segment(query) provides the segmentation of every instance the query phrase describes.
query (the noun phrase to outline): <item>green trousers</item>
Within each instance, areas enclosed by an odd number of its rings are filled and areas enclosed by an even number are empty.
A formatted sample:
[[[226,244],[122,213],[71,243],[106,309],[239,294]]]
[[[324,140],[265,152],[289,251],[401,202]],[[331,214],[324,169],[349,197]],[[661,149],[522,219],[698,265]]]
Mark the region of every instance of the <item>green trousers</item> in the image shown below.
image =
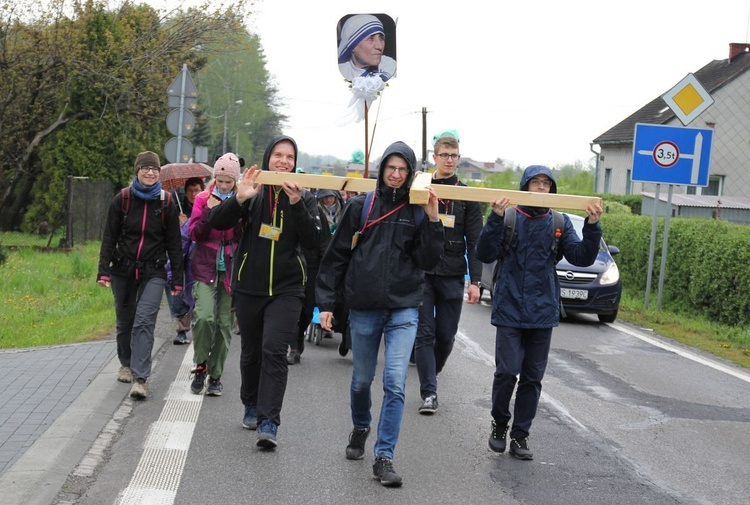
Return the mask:
[[[234,314],[231,310],[232,302],[232,296],[225,291],[224,284],[225,272],[221,272],[215,284],[211,285],[198,281],[193,285],[193,292],[195,303],[193,314],[193,329],[194,363],[199,364],[205,362],[210,376],[215,379],[221,377],[231,341],[232,332],[234,321]]]

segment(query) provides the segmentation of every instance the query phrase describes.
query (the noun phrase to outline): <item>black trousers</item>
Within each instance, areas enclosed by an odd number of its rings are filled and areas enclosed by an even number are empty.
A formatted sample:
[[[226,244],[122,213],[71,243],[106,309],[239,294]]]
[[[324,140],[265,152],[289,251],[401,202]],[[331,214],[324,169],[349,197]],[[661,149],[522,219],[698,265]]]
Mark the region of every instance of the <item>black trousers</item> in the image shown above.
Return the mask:
[[[304,300],[298,324],[298,331],[296,341],[296,345],[292,343],[291,347],[296,350],[301,354],[304,350],[304,342],[307,328],[312,320],[315,306],[316,306],[315,297],[315,282],[318,271],[318,266],[308,266],[308,278],[305,290]]]
[[[420,382],[420,394],[423,399],[428,396],[437,394],[437,376],[443,369],[452,351],[462,309],[465,280],[463,275],[447,277],[427,274],[425,278],[423,297],[423,303],[419,312],[419,323],[415,343],[415,359]]]
[[[542,388],[542,380],[546,370],[551,343],[552,328],[525,329],[505,327],[496,327],[495,369],[492,390],[492,416],[498,424],[505,424],[511,419],[510,401],[517,382],[513,419],[510,434],[511,438],[523,438],[528,437],[537,409]]]
[[[240,392],[243,405],[257,405],[258,423],[267,418],[278,425],[282,422],[280,416],[288,377],[287,349],[297,337],[297,324],[303,302],[303,294],[283,294],[275,296],[252,296],[234,292],[234,305],[241,336],[241,346],[240,365],[242,382]]]

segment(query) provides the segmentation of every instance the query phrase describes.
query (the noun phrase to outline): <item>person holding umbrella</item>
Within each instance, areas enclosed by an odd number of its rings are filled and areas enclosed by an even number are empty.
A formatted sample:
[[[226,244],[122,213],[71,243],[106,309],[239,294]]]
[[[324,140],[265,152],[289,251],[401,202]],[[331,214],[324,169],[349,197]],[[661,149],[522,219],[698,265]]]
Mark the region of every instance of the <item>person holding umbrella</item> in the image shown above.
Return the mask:
[[[207,396],[221,396],[223,388],[221,377],[231,341],[233,322],[231,275],[233,262],[242,232],[241,221],[224,230],[215,229],[208,220],[211,210],[222,202],[235,195],[240,174],[240,160],[234,153],[226,153],[214,163],[214,178],[207,189],[196,196],[188,228],[190,237],[195,243],[195,252],[192,257],[191,272],[195,279],[194,292],[195,301],[193,334],[194,340],[194,360],[196,364],[190,388],[195,395],[203,391],[208,376]]]
[[[192,289],[194,282],[190,269],[190,260],[195,245],[189,235],[188,224],[196,196],[206,188],[202,178],[190,178],[185,181],[183,199],[175,198],[180,209],[179,219],[182,241],[185,287],[178,297],[172,296],[170,291],[165,287],[166,294],[171,316],[177,323],[177,333],[173,340],[173,344],[178,345],[189,344],[187,333],[191,329],[194,301],[192,294]],[[171,279],[171,264],[168,263],[168,280]]]

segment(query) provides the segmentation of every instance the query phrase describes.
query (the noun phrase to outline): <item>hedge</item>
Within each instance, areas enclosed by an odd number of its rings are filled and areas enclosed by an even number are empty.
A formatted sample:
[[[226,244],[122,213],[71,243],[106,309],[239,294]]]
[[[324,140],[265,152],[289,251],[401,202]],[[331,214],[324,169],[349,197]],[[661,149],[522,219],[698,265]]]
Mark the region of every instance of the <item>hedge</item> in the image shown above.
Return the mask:
[[[678,309],[698,313],[716,322],[733,326],[750,324],[750,227],[718,220],[671,218],[669,233],[662,301]],[[620,214],[605,214],[601,220],[606,243],[619,247],[620,253],[616,258],[624,288],[634,292],[645,292],[652,222],[652,217],[646,216]],[[665,219],[658,219],[651,287],[653,296],[657,293]]]

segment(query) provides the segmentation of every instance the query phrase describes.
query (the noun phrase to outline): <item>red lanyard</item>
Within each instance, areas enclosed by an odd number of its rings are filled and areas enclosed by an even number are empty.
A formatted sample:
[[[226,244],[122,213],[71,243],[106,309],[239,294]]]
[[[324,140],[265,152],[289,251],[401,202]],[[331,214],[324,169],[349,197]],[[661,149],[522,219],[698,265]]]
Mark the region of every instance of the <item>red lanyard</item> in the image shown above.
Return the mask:
[[[383,220],[389,216],[395,213],[406,205],[406,202],[404,202],[395,208],[371,222],[369,220],[375,201],[376,196],[374,194],[368,210],[364,225],[360,231],[361,233],[368,228],[373,226],[379,222]]]

